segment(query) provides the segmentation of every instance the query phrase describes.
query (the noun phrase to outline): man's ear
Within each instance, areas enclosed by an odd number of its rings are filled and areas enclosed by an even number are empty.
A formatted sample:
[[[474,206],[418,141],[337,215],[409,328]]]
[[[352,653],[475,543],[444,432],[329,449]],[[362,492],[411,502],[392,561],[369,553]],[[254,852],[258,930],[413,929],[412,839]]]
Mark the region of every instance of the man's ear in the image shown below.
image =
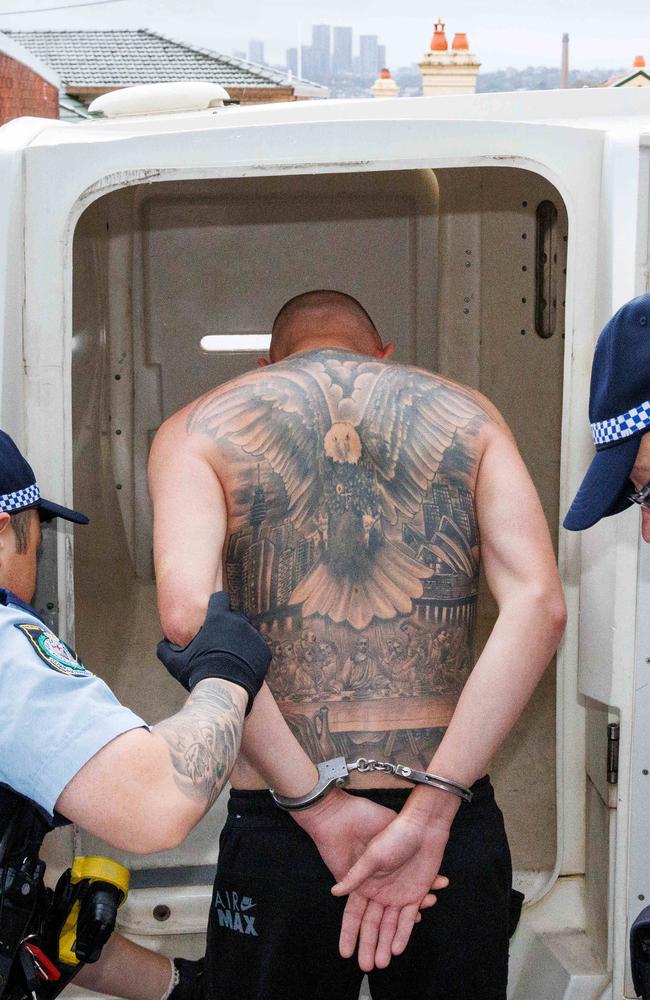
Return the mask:
[[[9,529],[10,519],[10,515],[6,512],[0,512],[0,567],[3,567],[4,563],[4,555],[2,551],[5,547],[5,538],[7,538],[7,533]]]
[[[395,348],[395,344],[393,342],[389,342],[378,352],[376,356],[380,359],[385,359],[389,358],[392,354]]]

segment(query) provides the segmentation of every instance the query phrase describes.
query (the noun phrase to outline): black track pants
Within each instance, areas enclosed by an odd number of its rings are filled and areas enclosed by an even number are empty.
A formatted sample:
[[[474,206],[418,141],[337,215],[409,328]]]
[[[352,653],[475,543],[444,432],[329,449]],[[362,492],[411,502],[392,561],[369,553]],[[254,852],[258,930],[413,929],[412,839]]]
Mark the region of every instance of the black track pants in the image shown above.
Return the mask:
[[[334,881],[309,837],[261,791],[232,791],[229,803],[229,816],[221,836],[219,862],[209,921],[205,1000],[357,1000],[363,975],[355,959],[343,960],[338,953],[338,939],[345,900],[334,898],[329,891]],[[437,906],[424,912],[403,955],[393,959],[386,970],[376,970],[369,976],[372,1000],[506,1000],[511,889],[511,862],[503,821],[487,776],[475,784],[472,804],[463,803],[454,822],[440,871],[451,879],[449,887],[439,893]],[[398,812],[409,791],[384,789],[360,793]]]

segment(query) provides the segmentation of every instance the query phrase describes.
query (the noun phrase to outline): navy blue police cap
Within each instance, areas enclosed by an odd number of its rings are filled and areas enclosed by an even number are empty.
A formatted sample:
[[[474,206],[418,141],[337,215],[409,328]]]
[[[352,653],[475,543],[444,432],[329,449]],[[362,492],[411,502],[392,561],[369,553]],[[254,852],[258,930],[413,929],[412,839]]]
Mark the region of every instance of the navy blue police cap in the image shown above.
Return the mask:
[[[42,521],[47,521],[57,517],[81,524],[88,524],[88,519],[85,515],[52,502],[42,497],[33,471],[9,435],[0,430],[0,512],[12,513],[32,508],[37,510]]]
[[[596,454],[564,520],[564,527],[570,530],[581,530],[592,526],[603,517],[619,513],[630,505],[629,495],[636,490],[629,477],[635,462],[641,436],[650,430],[650,294],[645,294],[626,303],[605,326],[597,342],[592,368],[589,409],[589,416]]]

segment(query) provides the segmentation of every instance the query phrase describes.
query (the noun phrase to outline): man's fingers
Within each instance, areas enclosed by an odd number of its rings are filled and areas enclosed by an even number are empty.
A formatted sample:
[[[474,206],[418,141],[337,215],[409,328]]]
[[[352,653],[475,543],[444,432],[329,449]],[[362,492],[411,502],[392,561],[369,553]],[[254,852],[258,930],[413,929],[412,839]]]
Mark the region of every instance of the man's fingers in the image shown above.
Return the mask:
[[[365,972],[371,972],[374,966],[380,928],[385,908],[374,900],[369,900],[365,911],[359,932],[358,961],[360,968]]]
[[[423,898],[424,899],[420,902],[419,907],[421,910],[430,908],[436,904],[437,898],[434,894],[430,893]]]
[[[437,875],[432,885],[432,890],[437,891],[448,887],[449,883],[449,879],[445,876],[441,875]]]
[[[402,908],[399,915],[398,922],[392,945],[392,955],[400,955],[405,949],[408,943],[414,925],[417,921],[418,911],[418,907],[416,903]]]
[[[376,862],[373,858],[369,848],[357,861],[343,878],[331,888],[332,895],[339,896],[347,895],[359,888],[368,877],[377,873],[378,866]]]
[[[395,933],[397,927],[400,910],[396,907],[387,906],[384,911],[379,931],[379,935],[375,957],[375,966],[378,968],[386,968],[390,962],[392,955],[392,945]]]
[[[339,943],[339,952],[343,958],[350,958],[355,951],[360,925],[367,907],[367,899],[357,894],[352,894],[348,900],[343,915]]]

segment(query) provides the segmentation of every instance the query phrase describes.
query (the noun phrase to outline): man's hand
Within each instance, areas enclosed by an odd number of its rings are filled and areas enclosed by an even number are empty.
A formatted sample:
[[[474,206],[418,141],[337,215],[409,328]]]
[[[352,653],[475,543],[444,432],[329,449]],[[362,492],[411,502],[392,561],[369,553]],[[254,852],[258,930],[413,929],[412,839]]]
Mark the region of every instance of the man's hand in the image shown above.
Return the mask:
[[[269,647],[257,630],[251,626],[243,614],[231,611],[227,594],[221,590],[210,597],[205,621],[193,639],[184,647],[175,646],[166,640],[161,641],[157,648],[157,655],[170,674],[188,690],[207,678],[218,678],[242,686],[249,696],[247,713],[263,682],[271,660]]]
[[[436,901],[430,890],[448,886],[448,880],[438,873],[449,835],[449,824],[446,820],[423,822],[403,811],[372,839],[364,853],[332,890],[335,896],[349,895],[343,918],[340,940],[340,954],[347,958],[353,954],[358,938],[360,964],[367,972],[372,966],[363,965],[361,959],[369,961],[374,945],[374,964],[381,968],[389,964],[391,955],[401,954],[405,949],[420,909],[428,908]]]
[[[359,940],[358,962],[363,971],[387,967],[392,955],[400,954],[407,945],[414,924],[420,920],[419,909],[431,906],[436,902],[431,889],[438,890],[447,887],[448,879],[437,876],[437,864],[432,869],[432,876],[423,880],[420,869],[428,870],[426,860],[415,858],[416,877],[411,856],[419,849],[413,837],[401,864],[410,891],[405,892],[392,868],[386,866],[382,848],[369,858],[369,844],[381,843],[384,837],[393,842],[392,828],[399,819],[393,811],[367,799],[336,790],[308,810],[293,813],[293,818],[309,835],[316,845],[323,860],[336,879],[342,880],[336,888],[336,895],[351,894],[345,910],[340,941],[340,950],[343,957],[351,957]],[[425,883],[425,887],[416,900],[416,887]]]

